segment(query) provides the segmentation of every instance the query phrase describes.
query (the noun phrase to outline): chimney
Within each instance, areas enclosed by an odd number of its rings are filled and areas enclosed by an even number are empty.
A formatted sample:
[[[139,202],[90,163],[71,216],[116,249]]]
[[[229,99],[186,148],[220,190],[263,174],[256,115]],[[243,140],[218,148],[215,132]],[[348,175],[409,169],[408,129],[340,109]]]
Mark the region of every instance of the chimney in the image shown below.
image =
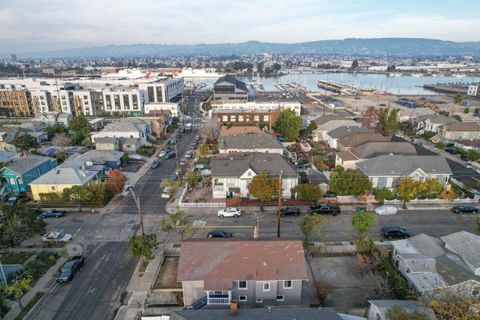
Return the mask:
[[[237,300],[233,299],[231,299],[230,302],[230,315],[232,316],[236,316],[238,313],[238,307]]]

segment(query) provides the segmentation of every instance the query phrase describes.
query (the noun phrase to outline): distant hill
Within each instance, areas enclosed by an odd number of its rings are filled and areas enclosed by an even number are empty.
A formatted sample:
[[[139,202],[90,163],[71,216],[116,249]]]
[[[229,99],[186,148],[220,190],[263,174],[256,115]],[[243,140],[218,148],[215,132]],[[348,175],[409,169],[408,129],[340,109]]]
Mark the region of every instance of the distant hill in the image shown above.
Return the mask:
[[[291,43],[276,43],[253,41],[238,43],[210,44],[182,45],[150,44],[112,45],[97,47],[70,49],[46,52],[26,53],[18,56],[25,57],[54,58],[60,57],[67,58],[92,57],[122,57],[171,56],[222,55],[235,55],[264,53],[281,54],[305,54],[375,56],[410,57],[445,56],[463,56],[467,55],[480,57],[480,42],[456,42],[430,39],[412,38],[384,38],[364,39],[350,38],[341,40],[325,40],[309,42]]]

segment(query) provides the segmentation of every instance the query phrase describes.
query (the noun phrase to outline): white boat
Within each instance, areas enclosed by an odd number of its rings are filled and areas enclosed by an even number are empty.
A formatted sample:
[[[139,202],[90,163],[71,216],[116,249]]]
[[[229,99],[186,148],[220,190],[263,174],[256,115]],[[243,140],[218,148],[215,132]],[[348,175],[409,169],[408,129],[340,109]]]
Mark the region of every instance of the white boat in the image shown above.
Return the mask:
[[[182,71],[177,74],[177,77],[190,78],[218,78],[224,76],[224,74],[217,73],[215,69],[211,68],[203,69],[183,68]]]
[[[424,75],[421,73],[413,73],[412,76],[415,77],[421,77]]]
[[[459,78],[463,78],[467,76],[464,74],[455,74],[454,77]]]

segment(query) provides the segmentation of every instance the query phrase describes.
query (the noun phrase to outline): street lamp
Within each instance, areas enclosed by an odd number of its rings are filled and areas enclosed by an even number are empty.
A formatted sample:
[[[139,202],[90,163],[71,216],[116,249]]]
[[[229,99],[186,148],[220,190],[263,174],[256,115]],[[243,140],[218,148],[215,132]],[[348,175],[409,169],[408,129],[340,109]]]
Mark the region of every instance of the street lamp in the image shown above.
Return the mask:
[[[144,229],[143,216],[141,212],[140,200],[139,197],[137,198],[133,190],[134,189],[130,189],[131,195],[132,193],[133,198],[138,210],[138,212],[140,224],[142,236],[145,235]]]

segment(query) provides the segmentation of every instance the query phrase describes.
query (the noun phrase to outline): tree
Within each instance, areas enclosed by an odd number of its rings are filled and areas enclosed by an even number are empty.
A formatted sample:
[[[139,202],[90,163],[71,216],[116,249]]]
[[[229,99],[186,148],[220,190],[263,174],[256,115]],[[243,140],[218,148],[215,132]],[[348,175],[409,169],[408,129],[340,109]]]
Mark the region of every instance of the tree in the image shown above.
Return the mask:
[[[398,121],[398,114],[399,110],[397,109],[388,110],[387,108],[383,108],[379,110],[379,124],[378,129],[382,131],[384,135],[389,135],[394,133],[399,130],[400,126],[400,124]]]
[[[436,148],[440,150],[444,150],[445,148],[445,144],[442,142],[437,142],[436,144],[435,142],[435,146],[434,144],[435,148]]]
[[[456,114],[451,117],[457,120],[457,121],[462,122],[462,119],[460,115]]]
[[[7,312],[8,312],[9,309],[6,303],[9,297],[9,296],[6,284],[1,284],[3,285],[0,285],[0,316],[1,316]]]
[[[373,214],[362,211],[357,211],[352,218],[352,225],[356,232],[358,236],[363,238],[365,235],[371,228],[374,224],[375,222],[375,218]]]
[[[360,172],[356,170],[349,169],[345,171],[342,167],[338,168],[338,166],[331,175],[329,186],[330,190],[338,195],[350,195],[357,196],[362,195],[371,191],[372,185],[367,176]]]
[[[201,176],[196,172],[194,171],[192,171],[188,173],[186,177],[187,184],[189,188],[193,188],[196,184],[197,182],[201,180]]]
[[[427,318],[426,314],[422,313],[419,311],[408,312],[404,309],[399,306],[395,305],[394,306],[388,309],[386,313],[386,319],[391,320],[423,320],[427,319]]]
[[[164,192],[165,192],[171,197],[176,193],[181,184],[179,181],[174,181],[170,179],[163,179],[160,184],[160,188],[164,188]]]
[[[22,296],[31,288],[32,277],[31,276],[28,276],[17,279],[11,286],[7,287],[7,292],[17,300],[21,309],[23,309],[23,304],[22,306],[21,300]]]
[[[464,109],[464,114],[468,114],[470,111],[470,110],[468,107]]]
[[[268,179],[266,173],[262,173],[254,176],[252,180],[248,186],[248,190],[251,195],[256,198],[263,202],[272,200],[272,198],[278,194],[278,179]]]
[[[0,248],[5,248],[17,246],[19,244],[24,240],[37,234],[41,234],[45,232],[45,222],[37,216],[32,208],[21,203],[12,206],[1,204],[0,207]]]
[[[464,98],[465,97],[461,94],[459,93],[455,95],[453,100],[454,102],[454,104],[459,105],[463,102]]]
[[[160,219],[161,231],[169,233],[173,231],[177,233],[181,236],[181,240],[183,241],[184,234],[192,232],[192,227],[190,224],[188,219],[183,210],[179,210],[167,218]]]
[[[68,130],[63,125],[59,124],[54,124],[54,125],[47,128],[46,131],[51,139],[55,134],[64,133],[68,133]]]
[[[327,224],[327,220],[323,217],[320,215],[306,215],[299,223],[299,225],[303,234],[305,235],[305,238],[307,242],[312,240],[314,235],[319,235],[323,227]]]
[[[307,127],[303,130],[301,130],[301,135],[303,138],[307,138],[311,137],[313,133],[317,128],[318,127],[316,123],[314,121],[310,121],[310,122]]]
[[[121,160],[122,164],[124,165],[128,164],[129,160],[129,156],[127,152],[126,152],[122,155]]]
[[[374,194],[375,200],[382,204],[383,204],[385,200],[393,199],[392,198],[393,196],[391,190],[390,190],[386,188],[381,188],[383,189],[376,189],[374,190]]]
[[[107,188],[108,192],[112,195],[118,194],[118,193],[122,192],[124,185],[127,179],[124,173],[118,169],[113,169],[107,173],[108,180],[107,181]]]
[[[201,135],[210,140],[213,141],[217,139],[219,135],[220,131],[220,124],[217,120],[216,118],[212,117],[207,122],[203,124],[200,130]]]
[[[295,114],[294,110],[286,109],[281,111],[276,120],[274,126],[275,130],[279,132],[280,134],[284,136],[287,141],[292,141],[298,138],[301,127],[301,118]]]
[[[140,257],[143,266],[153,259],[154,258],[153,251],[157,248],[158,244],[156,234],[152,233],[153,234],[148,234],[135,236],[135,235],[130,238],[128,246],[128,250],[130,254],[136,257]]]
[[[427,197],[433,197],[438,195],[442,190],[442,186],[438,180],[439,179],[431,178],[427,178],[425,182],[421,183],[424,185],[419,189],[424,189],[424,191],[423,191]]]
[[[308,201],[317,201],[322,197],[323,193],[320,187],[317,185],[310,183],[309,184],[305,184],[297,185],[295,189],[300,199],[302,199]]]
[[[474,150],[471,149],[466,151],[465,150],[461,150],[461,152],[462,156],[466,158],[468,162],[469,161],[473,161],[474,162],[480,160],[480,152],[478,152]]]
[[[412,200],[416,198],[419,192],[419,182],[410,177],[405,177],[398,181],[396,188],[397,197],[404,202],[404,205]]]
[[[72,143],[76,145],[85,145],[89,143],[89,133],[90,133],[92,129],[85,116],[82,115],[74,117],[69,124],[69,128],[74,132],[72,136]]]
[[[359,63],[357,59],[354,59],[352,62],[352,64],[350,68],[351,71],[354,71],[358,69],[359,65]]]
[[[72,139],[65,133],[56,133],[53,138],[52,141],[52,142],[55,146],[59,147],[59,149],[63,151],[64,148],[71,145],[72,141]]]
[[[28,134],[23,134],[17,136],[14,141],[14,145],[18,148],[22,150],[29,150],[38,147],[38,143],[36,138]]]
[[[203,158],[207,156],[208,154],[208,148],[206,144],[200,144],[198,148],[198,153],[200,158]]]

